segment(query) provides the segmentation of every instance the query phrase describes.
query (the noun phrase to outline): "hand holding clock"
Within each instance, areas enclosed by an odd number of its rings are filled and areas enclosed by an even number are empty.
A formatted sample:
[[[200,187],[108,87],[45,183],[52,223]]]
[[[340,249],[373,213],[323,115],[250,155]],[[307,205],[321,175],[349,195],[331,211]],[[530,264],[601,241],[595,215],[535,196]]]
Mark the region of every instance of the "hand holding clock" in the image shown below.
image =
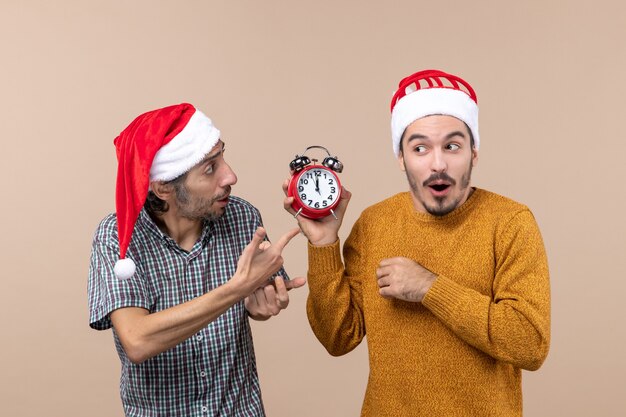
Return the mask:
[[[300,228],[311,244],[315,246],[322,246],[331,244],[337,241],[338,237],[338,231],[341,225],[348,204],[352,194],[344,186],[342,188],[339,204],[335,208],[334,212],[337,217],[329,216],[314,220],[301,216],[297,216],[296,219]],[[285,194],[284,209],[294,216],[296,213],[292,206],[295,197],[288,197],[289,178],[283,184],[283,190]]]

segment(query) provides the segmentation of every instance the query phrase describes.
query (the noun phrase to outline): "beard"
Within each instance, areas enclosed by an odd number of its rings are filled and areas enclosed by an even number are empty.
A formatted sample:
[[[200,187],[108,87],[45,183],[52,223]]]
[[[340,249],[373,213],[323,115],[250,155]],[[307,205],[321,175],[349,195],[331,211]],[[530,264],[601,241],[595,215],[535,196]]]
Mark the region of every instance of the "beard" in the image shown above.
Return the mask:
[[[431,215],[440,217],[448,214],[456,209],[461,203],[465,195],[465,192],[469,186],[473,167],[471,159],[468,168],[463,174],[460,181],[459,195],[451,200],[451,196],[447,195],[442,197],[434,197],[436,203],[432,204],[427,203],[420,193],[420,187],[423,191],[432,182],[438,180],[443,180],[449,182],[451,187],[456,186],[457,182],[446,173],[436,173],[432,175],[419,186],[415,177],[410,173],[405,164],[405,173],[413,194],[420,202],[426,211]]]
[[[176,199],[178,212],[181,217],[191,220],[201,220],[209,222],[217,220],[224,214],[224,210],[220,208],[217,209],[213,208],[215,202],[225,198],[231,193],[231,187],[227,186],[222,194],[209,198],[198,196],[191,196],[183,182],[182,184],[175,186]]]

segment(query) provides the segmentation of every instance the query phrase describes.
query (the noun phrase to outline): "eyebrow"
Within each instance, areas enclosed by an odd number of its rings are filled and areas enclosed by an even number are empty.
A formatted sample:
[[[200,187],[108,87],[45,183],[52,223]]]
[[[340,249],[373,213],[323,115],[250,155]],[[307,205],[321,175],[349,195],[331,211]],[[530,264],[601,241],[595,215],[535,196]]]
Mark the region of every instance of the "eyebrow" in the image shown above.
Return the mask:
[[[424,135],[417,133],[412,135],[407,139],[407,143],[413,140],[430,140],[430,138]],[[454,137],[459,136],[463,138],[466,138],[466,136],[463,132],[459,131],[455,131],[446,135],[445,140],[448,140]]]
[[[225,148],[225,144],[226,143],[222,142],[222,148],[214,153],[206,156],[200,163],[200,165],[204,165],[209,162],[210,162],[218,157],[224,152]]]

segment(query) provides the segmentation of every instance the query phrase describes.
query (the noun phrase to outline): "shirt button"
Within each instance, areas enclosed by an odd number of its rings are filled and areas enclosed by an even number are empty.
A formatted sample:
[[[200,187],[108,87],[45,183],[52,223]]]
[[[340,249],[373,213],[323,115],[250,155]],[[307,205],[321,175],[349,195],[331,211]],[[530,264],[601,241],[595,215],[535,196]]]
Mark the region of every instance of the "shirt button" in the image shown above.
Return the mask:
[[[206,376],[206,372],[202,371],[200,374],[201,377],[205,377]]]
[[[206,406],[202,406],[201,410],[205,413],[208,412],[208,408]]]
[[[197,335],[196,338],[197,341],[201,341],[203,338],[203,336],[201,335]]]

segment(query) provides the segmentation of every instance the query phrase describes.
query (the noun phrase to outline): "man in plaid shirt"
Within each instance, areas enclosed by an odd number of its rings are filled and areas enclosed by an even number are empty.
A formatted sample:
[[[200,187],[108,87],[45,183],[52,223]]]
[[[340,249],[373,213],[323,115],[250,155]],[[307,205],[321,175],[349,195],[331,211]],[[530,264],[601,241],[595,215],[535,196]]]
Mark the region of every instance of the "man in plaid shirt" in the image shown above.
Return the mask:
[[[266,238],[258,210],[244,200],[230,195],[237,178],[224,159],[224,145],[217,130],[206,116],[189,104],[181,104],[145,113],[134,120],[115,140],[119,166],[116,193],[116,213],[106,217],[97,228],[93,242],[88,288],[91,327],[100,330],[112,328],[115,343],[122,365],[120,390],[126,416],[264,416],[248,317],[263,321],[285,309],[289,302],[287,290],[305,285],[304,277],[289,281],[282,267],[282,249],[300,230],[293,229],[271,245]]]

